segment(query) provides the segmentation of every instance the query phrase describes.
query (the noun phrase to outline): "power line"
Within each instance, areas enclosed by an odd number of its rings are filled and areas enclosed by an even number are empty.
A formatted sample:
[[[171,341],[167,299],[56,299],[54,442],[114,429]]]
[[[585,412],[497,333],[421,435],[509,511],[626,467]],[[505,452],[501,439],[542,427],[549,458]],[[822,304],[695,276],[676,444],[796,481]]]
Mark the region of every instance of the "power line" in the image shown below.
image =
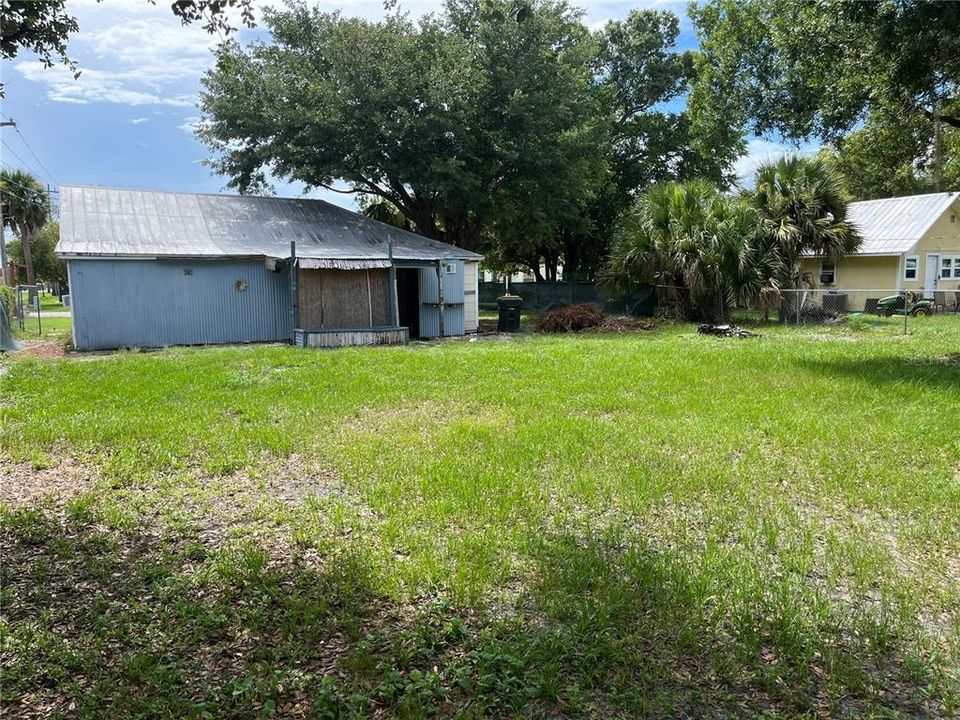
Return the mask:
[[[6,188],[0,187],[0,194],[6,194],[21,200],[25,202],[33,202],[34,199],[26,198],[13,192]],[[43,194],[42,191],[37,190],[39,194]]]
[[[15,185],[22,189],[37,192],[47,192],[50,194],[59,194],[59,190],[49,187],[45,189],[40,185],[27,185],[21,182],[16,181],[10,178],[5,178],[6,182]],[[0,159],[0,164],[11,170],[17,170],[18,168]]]
[[[24,145],[54,185],[58,184],[53,176],[39,158],[28,143],[26,139],[21,132],[18,125],[14,125],[14,129],[16,133],[20,138]]]
[[[0,186],[0,193],[5,193],[26,202],[34,202],[37,196],[46,196],[48,202],[52,204],[52,195],[59,192],[48,187],[46,188],[41,185],[29,186],[11,179],[7,177]],[[33,197],[29,198],[14,192],[6,185],[12,185],[22,192],[27,190]],[[0,160],[0,163],[9,168],[13,168],[7,163]]]
[[[36,172],[34,168],[27,163],[15,152],[5,140],[0,139],[0,143],[4,147],[28,170],[36,175],[41,174]]]

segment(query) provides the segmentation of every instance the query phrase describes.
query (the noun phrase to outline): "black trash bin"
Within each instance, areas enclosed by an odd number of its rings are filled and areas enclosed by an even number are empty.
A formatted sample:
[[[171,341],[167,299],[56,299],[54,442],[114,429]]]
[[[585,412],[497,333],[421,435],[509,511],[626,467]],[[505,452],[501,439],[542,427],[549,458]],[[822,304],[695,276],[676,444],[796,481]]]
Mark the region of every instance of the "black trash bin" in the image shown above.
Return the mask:
[[[503,332],[508,333],[519,332],[522,298],[514,295],[505,295],[497,298],[498,312],[498,332]]]

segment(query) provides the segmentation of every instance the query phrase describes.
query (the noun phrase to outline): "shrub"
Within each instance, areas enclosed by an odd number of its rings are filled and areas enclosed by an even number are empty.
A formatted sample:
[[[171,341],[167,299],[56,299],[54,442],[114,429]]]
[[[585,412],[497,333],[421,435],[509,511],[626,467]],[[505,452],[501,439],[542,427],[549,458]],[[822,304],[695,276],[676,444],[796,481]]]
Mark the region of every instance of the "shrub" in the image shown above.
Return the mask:
[[[552,310],[541,315],[536,322],[536,329],[542,332],[576,332],[588,329],[601,327],[607,316],[602,308],[593,304],[578,304]]]
[[[13,289],[4,285],[0,285],[0,302],[5,308],[8,319],[12,320],[14,315],[15,299],[15,293]]]

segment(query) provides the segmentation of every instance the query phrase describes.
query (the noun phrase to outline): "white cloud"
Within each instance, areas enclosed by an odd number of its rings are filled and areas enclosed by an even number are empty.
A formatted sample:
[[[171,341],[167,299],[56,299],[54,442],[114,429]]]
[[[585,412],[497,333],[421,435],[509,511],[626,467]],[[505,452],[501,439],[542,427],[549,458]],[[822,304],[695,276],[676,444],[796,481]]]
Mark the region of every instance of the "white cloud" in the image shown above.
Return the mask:
[[[154,83],[144,81],[140,70],[120,70],[116,71],[93,69],[85,69],[77,80],[67,68],[60,66],[45,68],[35,62],[24,61],[14,64],[16,68],[26,79],[47,85],[47,96],[53,101],[80,104],[95,102],[104,102],[138,106],[155,104],[179,107],[194,106],[195,98],[193,94],[164,94],[163,88]]]
[[[194,105],[199,76],[213,63],[211,50],[220,40],[219,36],[211,36],[196,25],[184,28],[168,8],[151,5],[144,0],[107,1],[101,5],[73,0],[68,7],[77,15],[82,31],[71,39],[70,51],[82,74],[75,80],[69,70],[61,66],[47,69],[30,59],[17,62],[14,67],[27,79],[46,86],[47,97],[56,102],[79,103],[104,102],[134,106],[155,105],[186,107]]]
[[[209,35],[197,26],[183,27],[171,17],[130,20],[82,35],[85,42],[97,56],[134,67],[149,66],[162,70],[164,76],[182,73],[184,69],[203,69],[210,63],[210,49],[216,45],[218,38]],[[163,69],[160,64],[170,64]]]
[[[149,118],[142,117],[138,117],[130,120],[130,123],[134,125],[138,125],[149,121]]]

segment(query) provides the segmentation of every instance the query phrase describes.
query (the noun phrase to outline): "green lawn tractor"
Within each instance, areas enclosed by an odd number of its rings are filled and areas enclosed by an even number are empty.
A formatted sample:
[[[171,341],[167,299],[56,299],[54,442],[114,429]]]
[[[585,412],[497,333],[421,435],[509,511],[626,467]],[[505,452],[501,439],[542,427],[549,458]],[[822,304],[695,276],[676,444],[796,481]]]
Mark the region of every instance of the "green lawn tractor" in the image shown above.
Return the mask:
[[[901,315],[905,312],[914,317],[925,317],[934,314],[934,301],[929,299],[918,299],[914,293],[908,292],[881,298],[877,303],[877,314],[884,316]]]

